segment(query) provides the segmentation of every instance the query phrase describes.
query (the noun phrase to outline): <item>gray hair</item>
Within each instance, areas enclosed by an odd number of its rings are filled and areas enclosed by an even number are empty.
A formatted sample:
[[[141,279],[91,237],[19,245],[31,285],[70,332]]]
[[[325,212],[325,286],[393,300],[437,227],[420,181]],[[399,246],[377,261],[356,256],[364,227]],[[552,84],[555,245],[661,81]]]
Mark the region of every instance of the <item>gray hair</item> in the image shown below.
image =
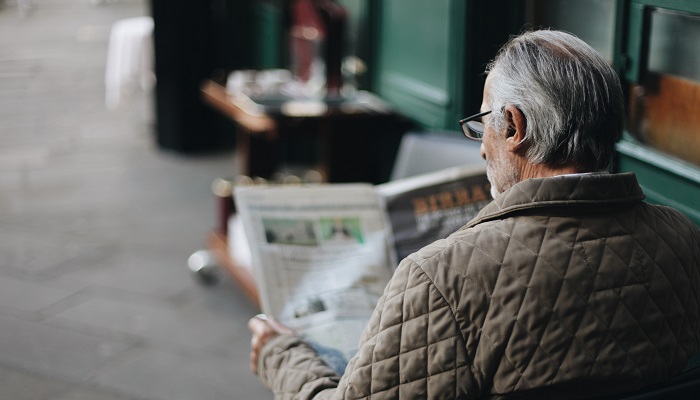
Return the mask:
[[[625,116],[623,95],[618,76],[605,59],[583,41],[571,34],[552,30],[539,30],[525,33],[512,39],[502,48],[486,70],[490,77],[489,101],[493,116],[488,120],[499,133],[505,128],[506,120],[503,110],[506,105],[513,105],[523,113],[527,122],[525,139],[527,147],[526,156],[531,163],[553,165],[570,163],[589,171],[602,170],[608,167],[612,158],[615,142],[621,138]]]

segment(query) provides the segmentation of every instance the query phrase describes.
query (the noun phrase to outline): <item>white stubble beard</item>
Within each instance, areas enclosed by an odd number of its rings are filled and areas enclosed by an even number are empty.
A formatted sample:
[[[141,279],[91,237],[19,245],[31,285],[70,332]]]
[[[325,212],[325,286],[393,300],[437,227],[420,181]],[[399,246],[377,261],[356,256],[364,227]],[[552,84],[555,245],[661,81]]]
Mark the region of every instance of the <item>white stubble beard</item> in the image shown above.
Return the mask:
[[[491,185],[490,192],[493,199],[520,181],[520,174],[515,165],[499,159],[495,160],[487,160],[487,178]],[[497,168],[494,164],[500,164]]]

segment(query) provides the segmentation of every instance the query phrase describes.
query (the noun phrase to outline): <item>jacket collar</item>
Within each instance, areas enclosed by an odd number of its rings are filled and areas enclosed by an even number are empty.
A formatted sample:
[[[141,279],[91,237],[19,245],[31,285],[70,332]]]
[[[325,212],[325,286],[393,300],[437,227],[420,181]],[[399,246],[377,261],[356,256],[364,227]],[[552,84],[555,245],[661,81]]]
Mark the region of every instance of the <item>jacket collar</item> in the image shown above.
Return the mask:
[[[490,203],[472,220],[461,229],[469,228],[486,221],[505,218],[519,212],[528,211],[534,211],[538,209],[579,207],[589,208],[594,207],[598,208],[605,205],[613,207],[642,201],[645,197],[638,183],[634,173],[608,174],[582,174],[566,175],[544,178],[528,179],[518,183],[498,196]]]

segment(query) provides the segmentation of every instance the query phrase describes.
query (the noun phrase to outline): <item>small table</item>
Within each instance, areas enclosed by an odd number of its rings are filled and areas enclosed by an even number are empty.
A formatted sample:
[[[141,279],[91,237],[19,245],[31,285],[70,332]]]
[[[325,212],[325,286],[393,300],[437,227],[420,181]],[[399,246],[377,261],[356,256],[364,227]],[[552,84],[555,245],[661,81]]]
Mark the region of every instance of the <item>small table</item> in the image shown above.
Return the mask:
[[[401,138],[413,125],[408,119],[395,112],[376,96],[368,92],[361,91],[349,98],[316,100],[304,98],[296,98],[276,93],[250,96],[240,91],[230,92],[222,85],[210,80],[202,84],[201,89],[205,102],[232,119],[240,128],[237,133],[237,152],[240,172],[245,175],[269,178],[301,153],[302,161],[316,166],[326,182],[360,182],[381,183],[388,181]]]
[[[289,161],[292,153],[305,145],[313,148],[316,157],[310,157],[326,182],[357,182],[382,183],[389,180],[399,144],[404,133],[413,127],[412,122],[394,111],[376,96],[367,92],[359,92],[351,98],[317,100],[294,98],[277,94],[271,94],[251,97],[241,92],[230,92],[221,84],[209,80],[202,83],[201,90],[205,102],[231,119],[238,125],[236,150],[239,174],[269,178]],[[221,267],[226,270],[253,304],[259,308],[259,299],[254,277],[249,266],[243,265],[230,255],[228,235],[235,235],[220,229],[211,233],[207,239],[207,247],[213,252]]]

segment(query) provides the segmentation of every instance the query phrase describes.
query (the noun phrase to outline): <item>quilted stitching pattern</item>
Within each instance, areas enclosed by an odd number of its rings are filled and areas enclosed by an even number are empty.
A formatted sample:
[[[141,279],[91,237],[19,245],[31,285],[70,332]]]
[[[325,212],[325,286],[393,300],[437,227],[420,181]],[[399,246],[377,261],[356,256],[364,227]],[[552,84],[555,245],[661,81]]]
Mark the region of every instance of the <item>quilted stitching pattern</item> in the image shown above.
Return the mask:
[[[282,399],[298,388],[323,381],[318,387],[307,388],[308,397],[373,399],[396,398],[476,398],[546,387],[570,393],[588,382],[607,381],[607,385],[587,385],[585,395],[595,394],[594,390],[623,390],[664,379],[682,369],[689,356],[699,351],[700,316],[700,231],[674,210],[639,203],[643,196],[632,174],[528,180],[517,185],[483,210],[466,228],[411,255],[398,268],[363,335],[359,354],[352,360],[336,391],[333,380],[319,367],[313,357],[292,346],[278,349],[270,359],[279,361],[268,385],[276,386]]]
[[[453,396],[466,390],[458,379],[468,373],[468,363],[464,356],[464,344],[450,308],[421,269],[409,262],[403,262],[397,270],[391,282],[387,287],[382,301],[365,332],[365,336],[372,338],[363,343],[357,358],[349,368],[352,372],[347,376],[348,383],[345,398],[424,398],[447,393]]]
[[[325,365],[317,356],[315,352],[297,337],[289,335],[282,335],[268,341],[261,352],[259,364],[260,377],[274,393],[276,399],[299,399],[322,398],[333,393],[328,391],[322,392],[327,389],[333,389],[337,386],[339,379],[334,370]]]

